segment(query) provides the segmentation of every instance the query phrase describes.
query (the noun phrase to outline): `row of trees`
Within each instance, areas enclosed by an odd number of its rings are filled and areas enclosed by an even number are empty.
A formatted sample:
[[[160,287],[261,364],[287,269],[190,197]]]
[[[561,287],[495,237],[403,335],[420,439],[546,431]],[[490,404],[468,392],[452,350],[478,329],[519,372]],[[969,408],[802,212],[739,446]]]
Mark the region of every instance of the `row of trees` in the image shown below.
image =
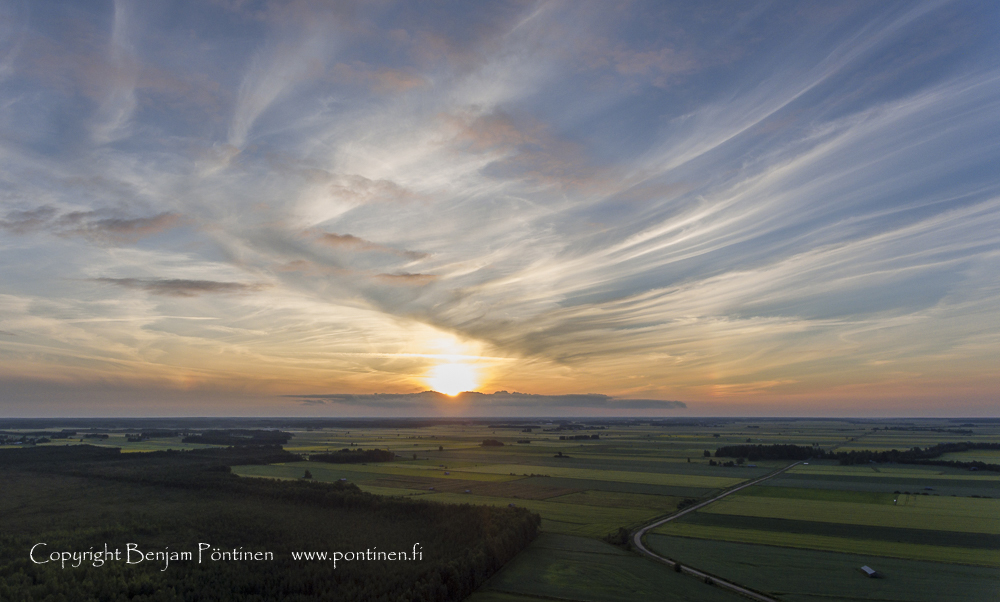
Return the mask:
[[[940,443],[926,448],[916,447],[906,450],[887,450],[883,451],[859,450],[837,452],[824,450],[818,447],[812,447],[783,444],[767,445],[740,445],[719,447],[715,453],[715,457],[746,458],[751,461],[760,460],[804,460],[812,458],[836,460],[843,465],[867,464],[872,462],[885,463],[924,464],[1000,472],[1000,465],[974,461],[967,462],[937,459],[946,454],[977,450],[1000,450],[1000,443],[980,442]]]
[[[182,441],[186,443],[194,443],[224,445],[281,445],[287,443],[293,437],[291,433],[274,430],[244,429],[229,429],[225,430],[208,430],[201,433],[184,437]]]

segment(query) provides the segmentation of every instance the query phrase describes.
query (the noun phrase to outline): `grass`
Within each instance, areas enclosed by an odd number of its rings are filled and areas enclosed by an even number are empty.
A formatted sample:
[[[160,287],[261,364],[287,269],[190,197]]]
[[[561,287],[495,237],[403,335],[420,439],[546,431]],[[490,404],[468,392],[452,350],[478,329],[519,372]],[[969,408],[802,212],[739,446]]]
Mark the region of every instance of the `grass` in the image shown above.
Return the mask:
[[[720,527],[738,530],[751,530],[804,535],[809,535],[853,539],[874,540],[893,543],[906,543],[957,548],[973,548],[985,550],[1000,550],[1000,536],[980,533],[933,531],[916,528],[905,528],[873,526],[863,526],[813,521],[789,520],[778,518],[764,518],[705,513],[698,512],[685,515],[680,524]]]
[[[809,534],[743,529],[675,522],[671,522],[657,529],[656,534],[703,539],[839,552],[872,556],[943,562],[1000,568],[1000,551],[893,542],[845,537],[835,537]]]
[[[927,496],[901,496],[898,505],[868,504],[807,499],[769,498],[753,496],[730,496],[705,508],[701,512],[755,517],[776,518],[849,524],[977,533],[1000,534],[1000,500]]]
[[[648,546],[662,554],[791,602],[876,600],[891,602],[939,602],[945,600],[979,601],[996,600],[1000,591],[1000,581],[995,568],[882,557],[868,554],[825,551],[661,535],[648,536]],[[863,565],[872,566],[884,576],[880,579],[868,579],[858,569]]]
[[[958,461],[965,462],[978,461],[986,463],[1000,464],[1000,450],[970,450],[972,451],[949,453],[942,456],[938,459],[949,461]]]
[[[233,466],[233,472],[241,476],[295,479],[303,477],[305,470],[309,470],[315,481],[332,482],[345,478],[366,490],[374,492],[385,490],[386,495],[422,495],[437,492],[463,493],[469,489],[474,495],[507,498],[518,500],[535,499],[541,500],[578,492],[578,489],[548,485],[544,481],[510,477],[506,480],[463,480],[459,478],[430,476],[417,477],[379,472],[369,472],[359,465],[337,465],[293,463],[263,466]]]
[[[602,480],[575,479],[555,477],[528,477],[524,481],[540,483],[555,487],[563,487],[580,490],[591,490],[621,493],[666,496],[689,497],[697,498],[711,494],[716,489],[708,488],[685,487],[666,485],[653,485],[641,483],[631,483]]]
[[[957,440],[948,432],[872,431],[872,424],[822,421],[761,422],[758,429],[737,421],[707,426],[621,425],[601,431],[599,441],[557,441],[559,433],[460,425],[405,429],[369,429],[296,432],[287,449],[308,452],[349,446],[391,448],[404,458],[395,462],[362,466],[313,463],[235,467],[238,474],[295,479],[308,468],[318,481],[346,478],[366,491],[440,502],[522,506],[541,514],[543,537],[468,602],[533,602],[556,599],[596,602],[641,599],[707,599],[721,591],[655,565],[637,569],[644,560],[597,541],[617,528],[635,526],[672,511],[683,498],[701,498],[787,463],[757,461],[757,469],[709,467],[702,451],[744,442],[818,444],[828,449],[900,449]],[[650,541],[671,541],[667,555],[760,590],[768,587],[783,600],[889,600],[1000,599],[997,575],[1000,499],[974,499],[969,495],[1000,497],[1000,476],[935,466],[889,465],[844,466],[820,460],[743,491],[661,529]],[[998,440],[1000,423],[976,428],[976,440]],[[884,580],[862,578],[857,568],[866,563],[887,573]],[[510,444],[488,449],[479,445],[487,437]],[[930,571],[943,576],[945,584],[928,585]],[[896,495],[894,491],[924,492],[932,495]],[[515,444],[521,438],[531,439],[532,444]]]
[[[938,478],[887,478],[876,475],[868,476],[812,475],[783,474],[767,482],[770,487],[786,487],[878,492],[908,491],[912,492],[921,491],[927,486],[933,487],[935,492],[944,495],[970,496],[974,495],[996,497],[1000,497],[1000,476],[991,479],[973,481]]]
[[[678,503],[685,498],[681,497],[623,493],[616,493],[594,490],[591,490],[549,498],[553,502],[613,508],[627,508],[657,510],[663,512],[671,512],[676,509]]]
[[[636,600],[661,600],[710,602],[737,601],[742,598],[718,588],[707,585],[693,578],[675,573],[654,562],[603,543],[588,539],[550,534],[544,534],[465,602],[521,602],[525,600],[550,599],[585,602],[632,602]]]
[[[529,500],[509,498],[488,497],[461,493],[429,493],[420,497],[424,500],[446,503],[481,504],[499,506],[514,504],[538,513],[543,518],[543,529],[550,532],[600,538],[615,531],[620,527],[637,526],[663,513],[655,510],[646,510],[611,508],[561,503],[551,501]]]
[[[798,475],[823,475],[873,477],[888,479],[899,478],[932,478],[936,480],[989,481],[999,480],[997,475],[962,472],[957,474],[953,469],[946,469],[934,467],[922,468],[902,468],[895,466],[873,465],[851,466],[824,466],[811,464],[807,466],[799,465],[789,470],[789,474]]]
[[[481,466],[475,469],[478,473],[510,474],[542,474],[554,477],[594,480],[603,480],[630,483],[705,488],[724,488],[743,482],[744,478],[706,476],[669,473],[636,472],[619,470],[614,471],[593,469],[551,466],[539,466],[508,464]]]
[[[785,487],[776,487],[760,485],[744,489],[734,495],[745,496],[790,499],[798,499],[841,502],[892,505],[897,496],[893,493],[883,492],[864,492],[827,489],[816,489]]]

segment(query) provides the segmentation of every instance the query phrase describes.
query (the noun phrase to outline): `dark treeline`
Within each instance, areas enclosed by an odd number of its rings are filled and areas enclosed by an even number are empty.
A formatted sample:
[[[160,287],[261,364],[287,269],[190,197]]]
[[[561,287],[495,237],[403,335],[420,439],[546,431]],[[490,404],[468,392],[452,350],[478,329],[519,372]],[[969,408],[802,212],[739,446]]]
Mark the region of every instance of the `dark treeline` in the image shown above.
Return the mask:
[[[843,465],[864,464],[872,462],[881,463],[896,463],[932,465],[1000,472],[1000,465],[974,461],[969,462],[937,460],[941,455],[976,450],[1000,450],[1000,443],[988,443],[958,442],[939,444],[925,448],[915,447],[908,450],[891,450],[878,452],[867,450],[844,452],[837,452],[827,456],[839,460]]]
[[[50,439],[64,439],[77,436],[78,432],[66,429],[59,431],[42,431],[19,433],[0,431],[0,436],[13,437],[46,437]]]
[[[719,447],[716,451],[715,457],[746,458],[751,461],[760,460],[806,460],[810,458],[836,460],[843,465],[878,463],[920,464],[962,468],[1000,472],[1000,465],[974,461],[965,462],[959,461],[937,460],[941,455],[976,450],[1000,450],[1000,443],[972,442],[940,443],[926,448],[914,447],[907,450],[889,450],[885,451],[859,450],[844,452],[828,452],[816,447],[799,446],[786,444],[764,445],[740,445]]]
[[[974,431],[967,429],[953,429],[929,427],[911,426],[887,426],[883,427],[873,427],[871,431],[876,431],[881,430],[888,431],[892,430],[897,431],[936,432],[965,435],[972,435]]]
[[[233,446],[238,445],[279,445],[287,443],[293,436],[289,433],[280,431],[248,429],[231,429],[227,430],[209,430],[199,434],[183,437],[182,442]]]
[[[395,459],[395,453],[389,450],[375,449],[364,450],[360,448],[352,450],[348,447],[335,452],[320,454],[310,454],[309,460],[328,463],[348,464],[353,463],[382,462],[388,462]]]
[[[824,455],[823,449],[787,444],[780,444],[768,445],[759,444],[755,445],[739,445],[719,447],[714,454],[718,457],[745,458],[751,461],[762,460],[803,460]]]
[[[182,434],[178,431],[164,430],[144,430],[139,433],[126,433],[126,438],[128,442],[140,442],[155,438],[171,438],[180,436]]]
[[[15,602],[41,600],[175,602],[278,600],[297,602],[320,600],[393,602],[400,601],[461,601],[535,537],[540,520],[525,509],[439,504],[367,494],[352,484],[241,478],[230,473],[229,465],[299,459],[281,448],[254,447],[122,454],[118,450],[82,446],[0,450],[0,470],[4,474],[5,492],[0,499],[0,600]],[[165,570],[162,561],[130,565],[120,562],[61,569],[58,562],[40,565],[30,562],[27,551],[39,541],[47,542],[47,551],[73,551],[108,546],[124,549],[127,542],[135,542],[145,551],[197,551],[199,541],[215,544],[222,548],[274,552],[274,560],[216,562],[174,561]],[[420,544],[423,557],[418,561],[378,561],[330,562],[293,560],[292,551],[412,551],[414,544]]]

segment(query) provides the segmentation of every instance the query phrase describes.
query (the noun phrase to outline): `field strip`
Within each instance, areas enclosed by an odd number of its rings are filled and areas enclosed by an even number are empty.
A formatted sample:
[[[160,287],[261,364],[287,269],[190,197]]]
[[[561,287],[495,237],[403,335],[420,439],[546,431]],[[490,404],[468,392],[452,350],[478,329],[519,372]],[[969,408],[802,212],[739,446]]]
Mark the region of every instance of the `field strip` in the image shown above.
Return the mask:
[[[850,502],[745,496],[735,496],[705,509],[705,513],[755,517],[869,526],[879,526],[1000,535],[1000,500],[991,499],[918,496],[899,494],[899,504],[878,505]]]
[[[886,468],[879,466],[877,472],[868,466],[855,468],[836,466],[825,467],[821,466],[811,466],[804,468],[799,466],[789,474],[802,475],[828,475],[862,477],[878,477],[887,479],[898,478],[922,478],[938,480],[975,481],[1000,481],[1000,476],[985,474],[949,474],[940,468],[932,466],[926,469]]]
[[[990,567],[1000,567],[1000,551],[905,543],[882,540],[834,537],[811,534],[791,533],[676,523],[669,523],[654,530],[654,534],[671,536],[775,546],[874,556]]]
[[[337,472],[359,474],[376,475],[387,475],[462,480],[471,480],[489,482],[500,482],[517,480],[523,478],[520,474],[513,476],[506,474],[490,472],[477,472],[473,470],[447,469],[420,465],[402,466],[393,466],[382,464],[341,464],[304,461],[269,465],[287,467],[298,469],[308,469],[312,471]]]
[[[714,489],[731,486],[743,482],[743,479],[731,477],[721,477],[667,473],[657,473],[622,471],[616,471],[613,482],[639,483],[643,484],[709,488]],[[572,478],[601,481],[609,480],[605,470],[564,467],[541,466],[510,464],[495,465],[456,469],[463,472],[468,471],[473,474],[488,474],[521,476],[525,474],[540,474],[552,477]]]
[[[797,462],[779,469],[763,477],[753,480],[724,492],[715,497],[645,526],[634,532],[632,539],[633,545],[642,553],[656,561],[667,565],[674,568],[678,563],[657,554],[648,549],[642,541],[642,537],[649,531],[692,512],[696,511],[714,502],[739,491],[757,484],[779,475],[801,463]],[[708,574],[683,564],[680,571],[709,581],[716,585],[735,592],[761,602],[779,602],[774,598],[729,581]]]

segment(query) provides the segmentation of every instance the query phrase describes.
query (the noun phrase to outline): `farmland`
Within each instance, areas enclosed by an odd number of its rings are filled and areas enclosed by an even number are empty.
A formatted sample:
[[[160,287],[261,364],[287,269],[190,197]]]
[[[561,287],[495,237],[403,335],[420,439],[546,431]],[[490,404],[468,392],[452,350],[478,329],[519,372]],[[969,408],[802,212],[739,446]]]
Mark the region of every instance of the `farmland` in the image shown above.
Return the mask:
[[[278,463],[233,465],[234,475],[298,483],[308,471],[314,482],[345,483],[374,494],[437,503],[523,508],[540,515],[542,536],[470,598],[470,602],[525,602],[554,598],[592,602],[643,599],[668,590],[676,600],[736,599],[735,595],[674,572],[624,548],[621,534],[791,463],[777,460],[736,461],[725,467],[712,453],[721,446],[787,444],[837,451],[906,449],[957,441],[1000,442],[1000,423],[988,421],[956,424],[948,421],[706,420],[697,421],[607,420],[493,424],[467,421],[338,423],[270,424],[292,435],[284,449],[305,458]],[[953,467],[906,464],[841,465],[830,459],[803,463],[758,485],[746,488],[660,527],[647,536],[647,544],[662,555],[782,599],[932,600],[947,587],[927,584],[927,574],[943,575],[957,599],[979,600],[1000,592],[1000,474]],[[128,442],[121,429],[104,429],[108,437],[95,443],[129,452],[212,447],[184,442],[180,436]],[[374,448],[394,451],[395,461],[332,464],[304,459],[314,454]],[[992,449],[949,454],[945,460],[990,462],[996,455]],[[875,566],[885,577],[875,581],[859,575],[859,566]],[[486,438],[502,442],[502,446],[481,446]],[[781,567],[788,566],[796,575],[784,576]],[[66,445],[56,440],[42,446]]]
[[[613,546],[590,539],[558,535],[543,534],[514,561],[470,598],[466,602],[493,602],[522,601],[536,595],[543,599],[564,599],[592,602],[624,602],[663,599],[664,593],[669,592],[672,600],[697,602],[738,601],[740,597],[667,570],[652,561],[638,558]]]

